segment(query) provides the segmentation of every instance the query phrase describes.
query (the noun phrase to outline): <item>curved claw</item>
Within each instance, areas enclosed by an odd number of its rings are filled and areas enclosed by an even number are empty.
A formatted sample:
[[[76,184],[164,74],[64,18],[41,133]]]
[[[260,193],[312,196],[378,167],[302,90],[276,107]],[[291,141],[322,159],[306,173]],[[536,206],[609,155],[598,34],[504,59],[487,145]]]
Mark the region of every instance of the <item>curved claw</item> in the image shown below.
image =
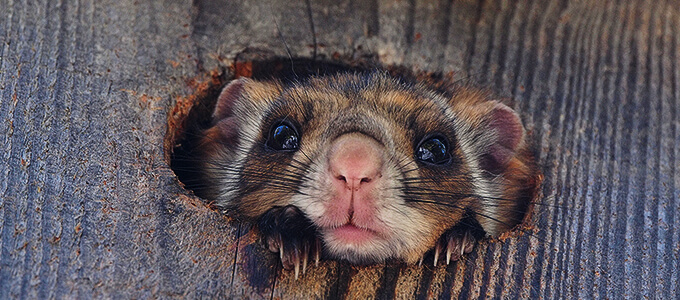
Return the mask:
[[[435,246],[435,249],[434,258],[433,264],[436,268],[437,264],[441,249],[442,249],[441,243],[437,242]]]
[[[266,212],[258,221],[258,227],[263,237],[265,244],[270,251],[279,253],[279,258],[284,269],[290,270],[294,270],[296,280],[300,275],[300,269],[302,269],[302,274],[306,273],[307,266],[310,258],[310,254],[314,255],[315,262],[317,265],[320,258],[321,244],[317,237],[318,235],[314,225],[304,215],[297,207],[291,205],[282,207],[275,207]]]
[[[276,236],[270,238],[266,238],[266,243],[268,247],[268,249],[272,252],[279,252],[282,245],[281,236],[279,235],[274,235]]]
[[[319,238],[315,239],[315,267],[319,267],[318,266],[320,259],[321,244]]]
[[[472,251],[477,240],[474,233],[468,229],[457,227],[455,227],[443,234],[437,242],[434,249],[434,265],[436,266],[441,252],[444,248],[446,251],[446,265],[450,264],[450,262],[459,260],[464,254],[472,252]]]
[[[465,234],[464,240],[465,242],[464,253],[468,253],[472,252],[476,240],[472,235],[471,233],[467,232]]]
[[[300,262],[299,251],[295,251],[294,260],[294,265],[295,277],[296,281],[299,277],[300,267]]]

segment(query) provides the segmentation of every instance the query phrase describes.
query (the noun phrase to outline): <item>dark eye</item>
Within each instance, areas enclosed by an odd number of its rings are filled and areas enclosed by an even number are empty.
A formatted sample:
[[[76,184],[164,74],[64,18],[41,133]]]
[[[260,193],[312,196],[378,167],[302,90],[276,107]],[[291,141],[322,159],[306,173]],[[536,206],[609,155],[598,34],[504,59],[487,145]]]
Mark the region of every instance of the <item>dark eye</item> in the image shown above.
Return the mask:
[[[283,123],[279,123],[273,126],[266,145],[275,150],[284,151],[293,151],[298,149],[299,145],[299,139],[298,134],[295,129],[291,126],[287,124]]]
[[[441,138],[437,137],[433,137],[426,140],[421,143],[418,147],[416,153],[416,158],[421,161],[426,163],[435,164],[439,165],[444,164],[450,161],[450,157],[448,153],[447,148],[445,141]]]

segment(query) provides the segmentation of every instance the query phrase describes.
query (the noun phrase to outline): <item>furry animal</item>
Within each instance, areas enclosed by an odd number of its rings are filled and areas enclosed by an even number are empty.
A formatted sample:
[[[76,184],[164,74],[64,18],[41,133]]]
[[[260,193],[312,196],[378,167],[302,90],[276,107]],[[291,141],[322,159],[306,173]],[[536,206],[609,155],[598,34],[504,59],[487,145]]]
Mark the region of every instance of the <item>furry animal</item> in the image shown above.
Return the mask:
[[[323,257],[346,260],[355,264],[377,263],[390,259],[400,259],[410,263],[417,263],[429,249],[434,249],[434,263],[444,254],[448,263],[471,251],[476,241],[486,235],[498,236],[521,222],[539,182],[538,175],[521,120],[511,108],[493,99],[489,93],[465,87],[442,93],[421,82],[410,82],[379,72],[361,72],[312,77],[300,82],[285,84],[276,80],[260,81],[244,78],[233,80],[221,91],[212,116],[211,126],[203,132],[198,149],[204,195],[224,211],[256,224],[268,248],[278,253],[285,268],[305,271],[308,261]]]

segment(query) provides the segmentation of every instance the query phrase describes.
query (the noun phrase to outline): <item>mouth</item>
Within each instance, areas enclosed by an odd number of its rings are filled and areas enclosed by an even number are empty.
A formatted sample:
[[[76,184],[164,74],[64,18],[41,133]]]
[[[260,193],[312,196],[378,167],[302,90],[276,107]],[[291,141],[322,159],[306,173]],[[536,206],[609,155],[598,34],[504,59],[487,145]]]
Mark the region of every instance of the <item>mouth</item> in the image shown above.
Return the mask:
[[[337,227],[329,229],[328,233],[336,240],[343,243],[347,244],[360,245],[372,240],[378,238],[378,233],[372,230],[365,228],[359,227],[350,222],[344,225]]]

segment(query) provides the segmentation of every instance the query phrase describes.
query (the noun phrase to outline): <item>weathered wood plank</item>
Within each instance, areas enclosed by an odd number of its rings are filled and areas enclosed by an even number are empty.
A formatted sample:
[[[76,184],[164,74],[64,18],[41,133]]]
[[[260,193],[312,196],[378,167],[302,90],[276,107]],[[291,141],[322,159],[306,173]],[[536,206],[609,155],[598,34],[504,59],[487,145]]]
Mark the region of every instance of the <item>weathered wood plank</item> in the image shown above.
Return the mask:
[[[292,273],[280,270],[275,257],[263,249],[247,225],[236,223],[214,211],[181,187],[167,163],[163,147],[167,119],[177,100],[194,92],[192,80],[231,63],[235,54],[250,46],[278,54],[311,57],[315,51],[306,1],[49,1],[0,0],[0,133],[0,293],[0,298],[109,297],[205,297],[226,296],[257,298],[386,298],[571,297],[631,298],[680,296],[680,174],[680,118],[680,3],[676,1],[313,1],[310,5],[320,57],[375,55],[384,64],[401,64],[417,70],[439,71],[493,90],[513,104],[532,133],[546,181],[533,217],[535,236],[517,233],[502,241],[483,241],[464,261],[447,266],[410,266],[397,263],[364,267],[324,261],[296,282]]]

